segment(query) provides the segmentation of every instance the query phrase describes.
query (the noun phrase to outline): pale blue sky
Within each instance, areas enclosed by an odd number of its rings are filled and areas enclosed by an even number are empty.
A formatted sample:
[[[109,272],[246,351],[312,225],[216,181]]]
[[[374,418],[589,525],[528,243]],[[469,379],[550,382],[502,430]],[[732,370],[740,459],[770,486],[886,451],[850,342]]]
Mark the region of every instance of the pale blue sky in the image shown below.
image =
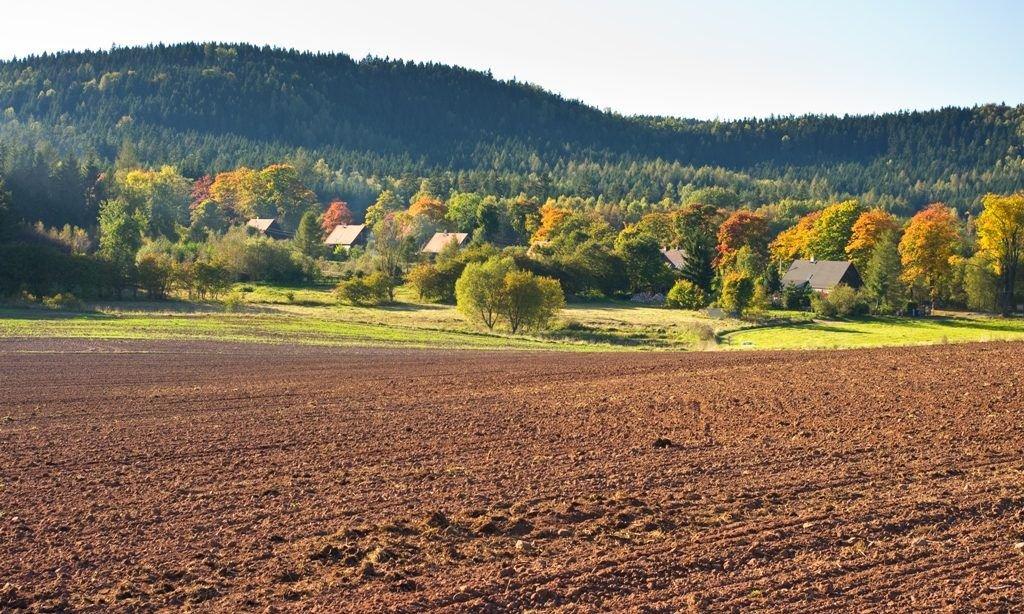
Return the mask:
[[[815,2],[810,0],[711,2],[655,0],[522,0],[518,2],[458,2],[453,0],[318,2],[295,0],[256,1],[176,0],[156,3],[145,0],[8,0],[0,10],[0,58],[66,49],[105,49],[113,45],[210,40],[261,43],[312,50],[341,51],[360,58],[368,54],[440,62],[490,70],[498,77],[528,81],[595,106],[630,114],[654,114],[704,118],[724,118],[809,113],[864,113],[993,102],[1024,103],[1024,0]]]

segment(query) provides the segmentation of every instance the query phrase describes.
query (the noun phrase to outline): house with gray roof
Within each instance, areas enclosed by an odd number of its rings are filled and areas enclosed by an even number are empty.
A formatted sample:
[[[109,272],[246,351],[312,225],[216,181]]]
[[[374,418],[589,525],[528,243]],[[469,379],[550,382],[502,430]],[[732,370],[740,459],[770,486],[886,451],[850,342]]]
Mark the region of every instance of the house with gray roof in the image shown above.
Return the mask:
[[[278,222],[276,218],[255,218],[248,220],[246,226],[265,236],[276,239],[286,239],[291,237],[291,233],[287,232]]]
[[[347,225],[337,225],[331,232],[325,240],[325,245],[332,247],[347,249],[357,246],[361,246],[366,244],[366,239],[365,224],[351,224]]]
[[[793,262],[781,280],[782,286],[798,286],[805,285],[815,292],[822,293],[827,293],[837,285],[844,284],[853,288],[859,288],[862,284],[861,277],[852,262],[848,261],[809,260],[799,259]]]

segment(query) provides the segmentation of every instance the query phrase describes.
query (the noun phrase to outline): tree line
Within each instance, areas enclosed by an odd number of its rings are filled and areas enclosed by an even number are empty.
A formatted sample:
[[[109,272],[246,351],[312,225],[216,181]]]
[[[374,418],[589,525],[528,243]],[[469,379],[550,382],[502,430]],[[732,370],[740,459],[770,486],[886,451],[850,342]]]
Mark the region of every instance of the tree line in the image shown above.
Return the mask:
[[[315,54],[246,45],[184,44],[43,55],[0,62],[0,169],[16,199],[17,215],[29,221],[86,226],[98,201],[82,206],[73,198],[76,173],[87,185],[127,150],[146,167],[172,166],[191,179],[245,166],[258,169],[277,163],[290,163],[321,200],[343,199],[359,215],[386,189],[407,201],[427,178],[444,194],[454,190],[511,198],[523,194],[539,199],[574,197],[597,200],[600,207],[617,208],[629,223],[659,203],[685,201],[693,191],[715,186],[734,191],[742,202],[757,208],[786,199],[839,202],[850,198],[907,217],[933,202],[944,202],[962,211],[980,211],[982,195],[1024,190],[1024,107],[988,106],[853,117],[807,116],[721,122],[623,116],[599,111],[524,83],[497,81],[486,73],[453,67],[369,58],[357,61],[342,54]]]

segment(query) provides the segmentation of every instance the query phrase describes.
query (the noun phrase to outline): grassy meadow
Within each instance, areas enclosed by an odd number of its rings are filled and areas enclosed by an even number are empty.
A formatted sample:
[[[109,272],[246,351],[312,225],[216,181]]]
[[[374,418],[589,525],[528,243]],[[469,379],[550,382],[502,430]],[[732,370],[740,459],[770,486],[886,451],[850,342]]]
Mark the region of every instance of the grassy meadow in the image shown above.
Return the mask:
[[[329,289],[290,288],[258,284],[238,284],[232,295],[244,298],[238,309],[227,313],[221,303],[123,301],[112,303],[91,303],[85,312],[50,311],[36,307],[14,306],[0,307],[0,338],[27,337],[119,339],[186,339],[341,346],[385,345],[390,346],[538,350],[603,351],[641,349],[682,350],[735,349],[794,349],[847,348],[956,342],[1024,339],[1024,320],[957,315],[920,319],[875,317],[833,322],[814,321],[806,312],[771,312],[772,321],[760,324],[728,318],[712,319],[700,312],[645,306],[622,301],[570,302],[555,329],[531,335],[511,335],[483,330],[470,325],[452,306],[420,303],[408,288],[400,288],[396,304],[379,307],[357,307],[337,304]]]

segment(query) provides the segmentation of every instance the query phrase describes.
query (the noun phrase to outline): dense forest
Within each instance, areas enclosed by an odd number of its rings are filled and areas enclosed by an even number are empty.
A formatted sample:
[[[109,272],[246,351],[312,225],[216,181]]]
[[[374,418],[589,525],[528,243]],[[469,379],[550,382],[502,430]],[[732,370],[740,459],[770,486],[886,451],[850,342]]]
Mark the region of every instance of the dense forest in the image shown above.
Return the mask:
[[[684,202],[694,191],[714,185],[728,189],[738,203],[757,208],[789,199],[822,203],[854,198],[905,217],[938,200],[962,211],[977,211],[986,192],[1008,193],[1024,188],[1024,106],[990,106],[855,117],[807,116],[721,122],[651,117],[626,117],[598,110],[520,82],[496,80],[486,73],[448,66],[369,58],[359,61],[342,54],[317,54],[246,45],[185,44],[50,54],[0,62],[0,173],[10,194],[13,216],[31,224],[94,226],[98,207],[97,178],[119,163],[154,168],[167,164],[192,179],[242,166],[260,167],[283,162],[293,165],[322,202],[345,199],[357,216],[386,189],[407,201],[427,177],[440,196],[455,190],[505,197],[579,197],[595,209],[619,209],[619,223],[633,221],[660,202]]]

